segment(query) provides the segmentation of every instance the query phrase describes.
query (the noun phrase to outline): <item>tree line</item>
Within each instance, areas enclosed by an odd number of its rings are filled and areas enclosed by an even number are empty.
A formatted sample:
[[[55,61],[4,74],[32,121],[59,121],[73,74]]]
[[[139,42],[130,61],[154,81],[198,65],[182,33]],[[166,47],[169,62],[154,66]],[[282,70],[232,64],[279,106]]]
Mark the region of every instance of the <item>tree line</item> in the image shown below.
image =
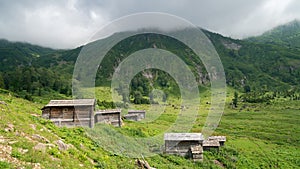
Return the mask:
[[[26,99],[31,100],[33,95],[40,96],[46,91],[56,91],[62,94],[71,95],[71,77],[65,74],[61,74],[50,69],[45,68],[25,67],[19,67],[12,71],[0,72],[0,88],[6,89],[16,93],[18,95]]]

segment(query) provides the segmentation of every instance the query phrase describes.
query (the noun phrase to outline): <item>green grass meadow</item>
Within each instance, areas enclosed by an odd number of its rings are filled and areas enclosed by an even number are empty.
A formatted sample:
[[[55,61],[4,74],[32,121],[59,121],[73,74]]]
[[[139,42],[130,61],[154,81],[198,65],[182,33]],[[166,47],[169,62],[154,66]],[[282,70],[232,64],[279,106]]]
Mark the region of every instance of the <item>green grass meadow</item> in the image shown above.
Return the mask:
[[[239,102],[238,107],[233,109],[229,104],[233,96],[233,90],[228,88],[227,100],[223,116],[217,129],[215,130],[214,135],[225,135],[227,139],[226,145],[218,150],[205,151],[203,163],[196,162],[177,156],[162,154],[145,158],[152,167],[159,168],[179,169],[186,168],[248,168],[252,169],[267,168],[265,169],[278,168],[286,169],[300,168],[300,128],[299,124],[300,120],[300,105],[299,101],[291,101],[287,99],[279,99],[269,103],[254,104]],[[0,101],[3,101],[8,105],[0,104],[0,136],[6,140],[0,143],[12,147],[11,157],[15,158],[19,162],[0,162],[0,168],[16,168],[22,166],[26,168],[33,168],[34,163],[39,163],[42,168],[136,168],[135,159],[126,157],[116,154],[110,152],[105,149],[106,143],[91,139],[87,134],[83,128],[58,128],[50,122],[42,119],[37,115],[41,114],[40,108],[45,104],[38,102],[34,103],[13,96],[7,91],[1,89],[0,96]],[[180,105],[178,98],[169,98],[167,102],[152,106],[146,105],[136,105],[132,108],[145,110],[150,112],[145,116],[149,116],[148,121],[135,122],[125,121],[123,128],[115,128],[108,125],[103,126],[111,128],[117,132],[132,137],[151,137],[163,133],[167,128],[173,124],[177,117]],[[199,118],[197,119],[190,132],[201,132],[203,126],[210,106],[207,102],[209,102],[209,91],[204,91],[201,95]],[[33,134],[37,134],[46,138],[51,144],[60,139],[73,146],[65,151],[61,151],[55,146],[44,151],[37,151],[32,148],[37,144],[44,141],[31,139]],[[99,87],[95,91],[97,99],[111,101],[109,88]],[[14,131],[5,131],[9,123],[14,125]],[[28,149],[27,153],[21,153],[20,149]],[[46,98],[39,98],[46,101]],[[161,112],[156,115],[155,112]]]

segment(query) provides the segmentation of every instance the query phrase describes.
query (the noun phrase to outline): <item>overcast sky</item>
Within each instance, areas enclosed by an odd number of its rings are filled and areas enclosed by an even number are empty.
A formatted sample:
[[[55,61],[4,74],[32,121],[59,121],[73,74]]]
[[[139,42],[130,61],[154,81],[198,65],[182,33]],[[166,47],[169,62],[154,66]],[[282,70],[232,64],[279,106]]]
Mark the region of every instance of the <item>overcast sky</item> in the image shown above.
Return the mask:
[[[300,19],[300,0],[195,0],[113,0],[92,0],[88,1],[80,0],[45,0],[41,1],[31,0],[14,1],[8,0],[0,0],[0,38],[7,39],[13,41],[24,41],[44,46],[55,48],[73,48],[81,45],[87,42],[92,35],[104,25],[122,16],[139,12],[163,12],[172,14],[186,19],[194,24],[206,29],[228,36],[236,38],[242,38],[260,34],[276,26],[296,19]]]

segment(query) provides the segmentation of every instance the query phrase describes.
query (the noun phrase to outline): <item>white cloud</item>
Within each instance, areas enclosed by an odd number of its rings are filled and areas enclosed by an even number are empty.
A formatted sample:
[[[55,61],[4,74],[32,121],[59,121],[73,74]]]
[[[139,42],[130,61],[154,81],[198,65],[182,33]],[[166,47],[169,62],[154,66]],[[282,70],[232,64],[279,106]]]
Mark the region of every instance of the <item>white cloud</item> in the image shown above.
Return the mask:
[[[99,10],[96,12],[91,9],[84,10],[74,4],[77,1],[69,1],[65,4],[43,4],[28,8],[24,6],[21,7],[17,4],[12,4],[14,5],[13,9],[18,10],[15,16],[2,16],[0,20],[0,37],[15,41],[28,41],[28,42],[56,48],[70,48],[78,46],[89,40],[87,38],[92,34],[102,25],[107,22],[104,14]],[[4,18],[2,17],[10,17],[13,19]]]
[[[182,17],[201,27],[227,35],[239,38],[259,34],[273,27],[287,22],[296,18],[300,18],[300,1],[294,0],[254,0],[250,1],[230,0],[223,1],[215,0],[200,1],[192,0],[175,0],[171,1],[151,0],[124,0],[120,1],[112,0],[96,0],[92,1],[74,0],[62,1],[58,0],[50,1],[41,1],[26,0],[18,2],[12,1],[0,1],[0,38],[4,38],[15,41],[25,41],[36,44],[58,48],[71,48],[76,47],[87,42],[92,35],[104,25],[113,20],[126,15],[138,12],[163,12],[168,13]]]

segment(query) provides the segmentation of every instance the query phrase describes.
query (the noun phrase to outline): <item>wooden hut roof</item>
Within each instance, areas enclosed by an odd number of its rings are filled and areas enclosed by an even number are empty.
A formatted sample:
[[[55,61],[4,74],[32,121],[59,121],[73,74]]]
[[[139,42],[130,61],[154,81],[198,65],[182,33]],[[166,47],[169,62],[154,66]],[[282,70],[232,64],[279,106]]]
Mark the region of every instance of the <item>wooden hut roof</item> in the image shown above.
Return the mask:
[[[77,99],[75,100],[51,100],[44,108],[49,107],[53,107],[70,106],[91,106],[95,105],[95,99]]]
[[[225,142],[226,140],[226,136],[211,136],[207,139],[210,140],[216,140],[220,142],[221,141]]]
[[[204,139],[202,134],[200,133],[165,133],[164,136],[164,140],[173,141],[203,141]]]
[[[131,113],[145,113],[145,110],[128,110],[129,115]]]
[[[140,115],[136,114],[127,114],[123,116],[126,118],[127,117],[138,117]]]
[[[121,113],[121,109],[111,109],[109,110],[100,110],[96,112],[95,111],[95,115],[100,114],[117,114],[115,113],[120,114]]]

